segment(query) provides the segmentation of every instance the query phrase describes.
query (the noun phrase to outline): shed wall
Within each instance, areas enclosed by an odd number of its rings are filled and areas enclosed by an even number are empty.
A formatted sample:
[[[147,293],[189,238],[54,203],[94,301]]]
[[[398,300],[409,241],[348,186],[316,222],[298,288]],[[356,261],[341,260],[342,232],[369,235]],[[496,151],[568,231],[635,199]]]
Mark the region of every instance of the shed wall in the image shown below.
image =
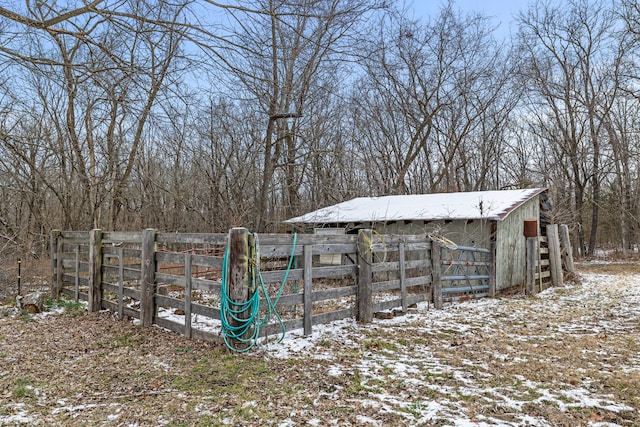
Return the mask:
[[[538,197],[534,197],[513,211],[502,221],[497,222],[496,237],[496,290],[502,290],[523,284],[525,280],[526,240],[524,236],[524,221],[527,219],[535,219],[539,221],[539,207],[540,203]]]

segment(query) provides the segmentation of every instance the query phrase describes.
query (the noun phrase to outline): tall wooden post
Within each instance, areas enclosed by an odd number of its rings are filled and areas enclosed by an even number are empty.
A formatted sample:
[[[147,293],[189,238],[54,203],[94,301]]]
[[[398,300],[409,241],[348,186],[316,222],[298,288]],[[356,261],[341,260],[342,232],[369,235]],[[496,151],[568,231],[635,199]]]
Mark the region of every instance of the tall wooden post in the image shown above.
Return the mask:
[[[249,271],[249,234],[247,228],[236,227],[229,230],[229,245],[227,285],[227,290],[232,310],[239,310],[242,304],[247,303],[249,296],[251,283]],[[240,320],[236,320],[231,318],[227,319],[232,328],[242,328],[244,321],[250,316],[249,309],[234,315]],[[241,350],[246,347],[246,343],[244,343],[238,339],[232,339],[231,344],[234,348]],[[239,338],[245,338],[245,334],[240,334]]]
[[[98,229],[92,229],[89,234],[89,258],[88,311],[91,312],[96,312],[101,309],[102,297],[102,230]]]
[[[488,264],[489,262],[488,271],[489,276],[488,285],[488,293],[490,297],[496,297],[496,245],[495,238],[492,236],[489,247]]]
[[[559,226],[560,241],[562,256],[564,262],[564,266],[566,270],[570,273],[574,273],[574,265],[573,261],[572,248],[568,226],[565,223]]]
[[[538,256],[539,251],[538,246],[538,237],[526,237],[526,294],[531,295],[536,293],[536,276]]]
[[[561,256],[558,226],[557,224],[549,224],[547,227],[547,233],[549,252],[549,257],[552,280],[554,286],[563,286],[563,277]]]
[[[373,321],[372,277],[372,271],[373,255],[371,246],[373,239],[372,230],[360,230],[358,235],[357,248],[358,271],[357,294],[357,319],[359,322],[368,323]]]
[[[62,250],[62,243],[60,240],[62,233],[60,230],[52,230],[50,236],[50,251],[51,273],[51,280],[50,289],[52,298],[53,298],[58,300],[62,285],[62,262],[61,258]]]
[[[303,266],[303,276],[304,280],[303,297],[304,316],[303,321],[304,335],[308,336],[312,334],[312,317],[313,313],[312,296],[313,250],[313,245],[305,245],[303,248],[303,257],[304,261]]]
[[[140,319],[142,326],[152,326],[155,312],[155,294],[156,290],[155,277],[156,268],[155,255],[156,244],[155,239],[156,229],[145,229],[143,235],[141,261],[141,290],[140,313]]]
[[[436,241],[432,239],[431,246],[432,277],[433,300],[435,309],[441,309],[443,305],[443,299],[441,277],[441,248],[440,244]]]

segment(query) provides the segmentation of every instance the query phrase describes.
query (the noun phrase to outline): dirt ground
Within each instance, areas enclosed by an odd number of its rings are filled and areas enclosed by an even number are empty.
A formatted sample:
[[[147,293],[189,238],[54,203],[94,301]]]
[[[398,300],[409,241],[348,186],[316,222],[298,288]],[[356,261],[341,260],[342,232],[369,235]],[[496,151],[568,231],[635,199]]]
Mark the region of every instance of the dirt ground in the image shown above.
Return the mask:
[[[535,297],[514,296],[449,305],[440,311],[420,309],[408,315],[363,325],[348,320],[316,329],[310,338],[291,332],[283,342],[264,345],[250,355],[230,354],[226,349],[186,339],[156,327],[142,328],[113,318],[109,313],[87,314],[76,303],[49,302],[51,312],[33,315],[19,311],[6,300],[0,311],[0,425],[78,426],[83,425],[126,426],[310,425],[443,426],[640,426],[640,266],[633,264],[589,264],[580,266],[580,282],[546,291]]]

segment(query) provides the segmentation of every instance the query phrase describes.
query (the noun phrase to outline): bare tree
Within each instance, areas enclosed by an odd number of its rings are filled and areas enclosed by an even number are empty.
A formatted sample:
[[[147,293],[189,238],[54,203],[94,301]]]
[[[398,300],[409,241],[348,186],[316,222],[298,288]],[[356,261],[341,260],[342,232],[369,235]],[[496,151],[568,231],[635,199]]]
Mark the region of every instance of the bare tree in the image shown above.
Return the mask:
[[[553,7],[548,3],[537,2],[519,16],[520,25],[519,42],[522,61],[521,73],[527,86],[531,107],[543,137],[554,145],[557,164],[566,170],[566,179],[572,182],[574,194],[573,213],[578,232],[578,248],[581,254],[592,253],[596,244],[600,199],[600,187],[603,175],[601,168],[601,140],[607,137],[603,124],[611,109],[612,101],[615,97],[616,79],[611,77],[619,67],[621,55],[615,36],[615,17],[603,2],[593,2],[582,0],[573,0],[561,6]],[[587,190],[590,194],[591,219],[588,248],[584,231],[585,202]]]

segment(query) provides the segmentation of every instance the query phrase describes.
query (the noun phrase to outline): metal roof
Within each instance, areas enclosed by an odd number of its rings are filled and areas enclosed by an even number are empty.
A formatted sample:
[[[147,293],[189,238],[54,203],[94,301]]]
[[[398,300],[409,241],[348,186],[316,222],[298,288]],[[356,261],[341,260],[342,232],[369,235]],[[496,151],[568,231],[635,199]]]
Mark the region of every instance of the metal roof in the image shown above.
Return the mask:
[[[545,187],[532,189],[508,190],[424,194],[414,195],[401,195],[377,197],[360,197],[330,206],[284,221],[285,223],[294,224],[304,223],[311,224],[334,223],[373,222],[383,222],[403,220],[429,220],[486,219],[500,221],[504,219],[514,210],[525,202],[545,191]]]

